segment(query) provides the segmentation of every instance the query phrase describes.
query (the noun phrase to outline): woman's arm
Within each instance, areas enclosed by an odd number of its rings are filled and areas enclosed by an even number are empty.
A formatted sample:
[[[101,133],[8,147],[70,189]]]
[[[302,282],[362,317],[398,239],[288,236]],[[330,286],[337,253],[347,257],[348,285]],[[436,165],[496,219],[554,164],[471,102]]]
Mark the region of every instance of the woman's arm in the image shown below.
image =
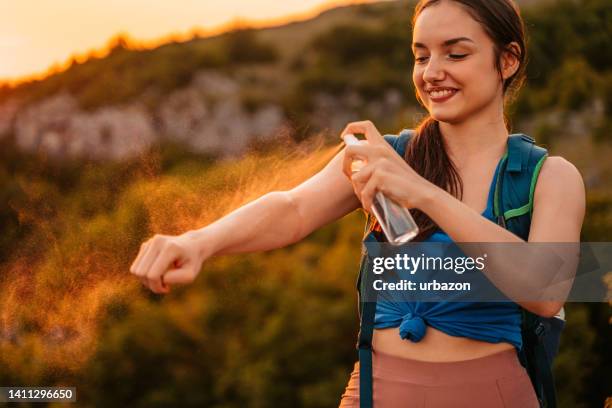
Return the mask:
[[[360,207],[360,203],[355,195],[351,184],[342,173],[344,150],[336,155],[321,171],[291,190],[271,192],[250,203],[234,211],[215,222],[191,233],[202,250],[213,255],[218,255],[271,250],[287,246],[301,240],[317,229],[336,220]]]
[[[156,293],[167,293],[169,289],[168,284],[189,283],[193,281],[200,271],[203,261],[215,255],[219,255],[270,250],[286,246],[302,239],[313,231],[351,212],[360,206],[349,180],[342,173],[344,150],[336,155],[321,171],[292,190],[271,192],[239,208],[209,225],[177,236],[156,235],[144,243],[130,268],[131,272],[140,278],[143,283]]]
[[[507,296],[534,313],[544,316],[554,316],[563,305],[562,300],[570,289],[575,268],[571,269],[576,259],[576,245],[539,246],[527,245],[521,238],[483,217],[474,210],[447,192],[422,178],[398,155],[393,151],[370,121],[350,123],[342,133],[364,133],[369,144],[347,146],[343,168],[346,176],[352,180],[357,195],[361,200],[365,209],[370,209],[374,195],[378,190],[408,208],[417,208],[424,212],[457,243],[484,243],[495,255],[488,258],[485,274]],[[585,190],[581,176],[572,164],[559,157],[551,157],[544,162],[536,187],[529,242],[568,243],[578,243],[585,210]],[[350,174],[350,161],[356,158],[364,159],[369,163],[357,173]],[[513,246],[488,245],[488,243],[513,243],[518,244]],[[553,301],[543,301],[539,299],[553,299]],[[532,302],[524,299],[538,299]]]
[[[585,189],[580,173],[571,163],[560,157],[548,157],[542,167],[534,194],[534,208],[529,238],[529,242],[579,242],[581,229],[585,211]],[[420,204],[421,209],[427,213],[455,242],[524,242],[518,236],[484,218],[475,211],[442,189],[432,188]]]
[[[528,242],[551,243],[578,243],[585,212],[585,188],[581,175],[571,163],[560,157],[549,157],[544,163],[534,192],[534,208]],[[440,227],[456,242],[484,242],[497,243],[501,242],[520,243],[524,241],[509,231],[491,222],[457,199],[439,188],[430,190],[420,206],[432,219]],[[518,302],[527,309],[542,316],[553,316],[564,306],[562,301],[551,301],[549,302]],[[537,271],[541,276],[549,272],[542,269]],[[530,282],[536,282],[533,274]],[[520,281],[517,273],[515,283]],[[517,253],[528,253],[519,249]]]

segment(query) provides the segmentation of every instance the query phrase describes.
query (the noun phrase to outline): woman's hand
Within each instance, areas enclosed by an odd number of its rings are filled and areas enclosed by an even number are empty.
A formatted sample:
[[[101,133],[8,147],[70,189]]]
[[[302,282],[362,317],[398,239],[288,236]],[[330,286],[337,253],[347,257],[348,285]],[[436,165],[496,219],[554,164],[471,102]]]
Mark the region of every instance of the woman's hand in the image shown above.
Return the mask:
[[[435,186],[415,172],[397,152],[388,144],[370,121],[362,121],[348,124],[341,134],[341,138],[346,134],[364,134],[367,140],[359,145],[346,146],[343,167],[343,171],[352,182],[356,194],[365,209],[370,211],[373,199],[378,190],[399,204],[407,208],[416,208],[420,209],[427,195]],[[361,159],[368,163],[360,170],[352,174],[351,167],[352,161]]]
[[[176,236],[162,235],[156,235],[142,244],[138,254],[130,268],[130,272],[140,278],[142,283],[156,293],[160,294],[169,292],[171,284],[185,284],[193,282],[200,271],[203,261],[211,255],[202,251],[193,233],[190,231],[181,235]]]

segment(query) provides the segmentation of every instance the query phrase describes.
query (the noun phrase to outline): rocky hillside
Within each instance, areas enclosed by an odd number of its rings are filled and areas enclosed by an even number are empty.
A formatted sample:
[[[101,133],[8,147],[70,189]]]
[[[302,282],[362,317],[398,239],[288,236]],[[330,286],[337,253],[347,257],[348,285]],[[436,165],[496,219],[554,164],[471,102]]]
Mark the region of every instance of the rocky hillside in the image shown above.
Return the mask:
[[[219,156],[234,156],[261,142],[283,135],[301,139],[315,132],[340,130],[348,121],[366,117],[375,121],[381,130],[390,131],[415,124],[421,114],[411,88],[410,19],[413,3],[401,0],[330,9],[313,19],[260,30],[238,30],[213,37],[168,44],[149,50],[135,49],[119,37],[105,58],[91,58],[83,63],[74,62],[66,71],[13,88],[0,87],[0,137],[27,151],[38,151],[57,158],[76,157],[99,159],[121,159],[136,155],[151,145],[165,141],[177,142],[194,151]],[[529,86],[514,106],[513,118],[541,141],[549,142],[551,134],[559,132],[606,135],[609,128],[611,58],[599,52],[600,46],[605,47],[606,18],[611,12],[605,1],[589,0],[583,5],[567,0],[542,2],[524,1],[524,13],[530,30],[531,60]],[[573,30],[580,35],[570,41],[566,36]],[[554,27],[563,27],[568,33],[562,33]]]
[[[153,109],[149,109],[138,99],[118,105],[104,105],[90,111],[83,110],[76,99],[71,93],[64,91],[29,104],[20,105],[18,101],[10,100],[2,106],[1,126],[5,133],[14,133],[17,145],[24,150],[33,151],[43,150],[52,156],[62,156],[120,159],[137,154],[152,144],[166,138],[180,142],[197,151],[215,154],[233,154],[242,152],[253,139],[269,137],[282,125],[282,111],[277,105],[269,104],[250,112],[245,110],[239,98],[240,86],[236,81],[215,71],[200,71],[195,75],[191,85],[167,94]]]
[[[0,88],[0,138],[12,138],[19,148],[29,151],[41,151],[53,157],[82,157],[104,159],[120,159],[135,155],[154,143],[165,140],[179,142],[196,151],[224,156],[240,154],[252,144],[288,130],[287,111],[280,101],[286,95],[292,76],[288,67],[311,37],[333,25],[355,18],[356,7],[331,10],[314,19],[264,30],[236,32],[210,38],[195,38],[188,42],[168,44],[153,50],[133,50],[120,38],[107,56],[101,60],[91,59],[82,64],[75,63],[66,71],[38,82],[27,83],[15,89]],[[334,102],[324,98],[319,102],[324,111]],[[319,126],[327,125],[323,119]]]

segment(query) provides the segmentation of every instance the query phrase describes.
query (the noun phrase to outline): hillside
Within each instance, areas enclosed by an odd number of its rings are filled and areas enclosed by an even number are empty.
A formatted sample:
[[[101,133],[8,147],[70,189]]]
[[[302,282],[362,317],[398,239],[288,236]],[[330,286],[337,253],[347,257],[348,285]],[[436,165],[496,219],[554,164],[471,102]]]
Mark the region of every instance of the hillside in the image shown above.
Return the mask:
[[[0,137],[11,140],[25,151],[43,151],[51,156],[120,159],[137,155],[148,147],[165,141],[178,142],[197,152],[220,156],[234,156],[281,135],[301,139],[322,130],[337,132],[349,120],[368,116],[387,132],[413,125],[421,112],[414,98],[409,77],[412,58],[409,48],[411,3],[403,0],[330,9],[313,19],[260,30],[245,29],[208,38],[197,38],[181,43],[170,43],[151,50],[134,50],[119,37],[107,57],[73,64],[69,69],[44,80],[21,85],[15,89],[0,89]],[[523,10],[531,34],[530,81],[514,108],[515,123],[541,139],[559,129],[607,138],[609,126],[605,113],[610,111],[610,58],[596,51],[605,44],[606,17],[611,11],[606,1],[586,1],[584,7],[563,0],[555,2],[532,2]],[[558,118],[574,118],[569,130]],[[572,41],[564,41],[573,31],[581,34]],[[561,33],[552,29],[557,24],[565,30]],[[580,81],[573,80],[580,71]]]

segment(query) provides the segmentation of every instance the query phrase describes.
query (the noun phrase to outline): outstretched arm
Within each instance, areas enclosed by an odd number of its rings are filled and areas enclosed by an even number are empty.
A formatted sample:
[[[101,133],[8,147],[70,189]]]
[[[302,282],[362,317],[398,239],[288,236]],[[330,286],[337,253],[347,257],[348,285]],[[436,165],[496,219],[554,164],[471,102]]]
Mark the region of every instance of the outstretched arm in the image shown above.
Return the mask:
[[[299,241],[315,230],[351,212],[361,205],[355,195],[351,184],[342,173],[344,150],[336,155],[320,172],[291,190],[271,192],[237,209],[216,221],[200,229],[190,231],[178,236],[156,235],[142,245],[140,251],[129,270],[156,293],[167,293],[169,289],[168,284],[193,282],[200,270],[203,262],[211,256],[271,250],[283,247]]]
[[[283,247],[298,242],[317,229],[346,215],[359,207],[360,203],[354,194],[351,184],[341,172],[344,151],[341,151],[317,174],[291,190],[271,192],[225,216],[212,224],[192,233],[200,248],[215,255],[219,255],[270,250]]]

